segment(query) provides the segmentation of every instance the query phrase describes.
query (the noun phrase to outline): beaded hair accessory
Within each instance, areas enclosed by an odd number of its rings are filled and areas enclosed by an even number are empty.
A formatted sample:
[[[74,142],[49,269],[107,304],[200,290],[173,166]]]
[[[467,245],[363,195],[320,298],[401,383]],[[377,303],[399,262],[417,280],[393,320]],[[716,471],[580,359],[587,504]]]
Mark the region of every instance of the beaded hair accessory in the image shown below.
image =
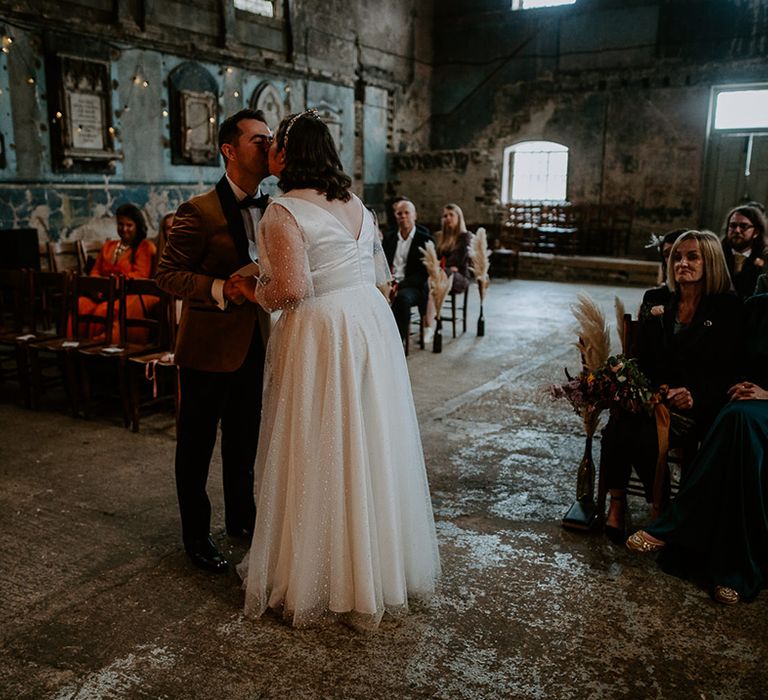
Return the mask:
[[[292,117],[287,126],[283,139],[283,148],[287,148],[289,133],[295,122],[301,118],[307,116],[320,120],[319,113],[316,108],[312,108],[299,113]]]

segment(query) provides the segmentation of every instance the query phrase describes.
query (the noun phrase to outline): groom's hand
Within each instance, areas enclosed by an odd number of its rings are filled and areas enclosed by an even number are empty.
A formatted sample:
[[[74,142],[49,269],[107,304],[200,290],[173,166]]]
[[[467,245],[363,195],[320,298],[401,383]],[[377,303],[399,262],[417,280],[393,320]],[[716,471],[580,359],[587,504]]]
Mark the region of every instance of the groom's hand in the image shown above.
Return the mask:
[[[257,284],[257,280],[255,276],[243,277],[239,275],[234,275],[230,278],[236,286],[241,295],[243,295],[244,299],[252,302],[257,303],[255,293]]]
[[[225,298],[235,304],[240,305],[244,303],[246,299],[242,293],[238,284],[239,277],[232,277],[226,280],[225,280],[222,292]]]

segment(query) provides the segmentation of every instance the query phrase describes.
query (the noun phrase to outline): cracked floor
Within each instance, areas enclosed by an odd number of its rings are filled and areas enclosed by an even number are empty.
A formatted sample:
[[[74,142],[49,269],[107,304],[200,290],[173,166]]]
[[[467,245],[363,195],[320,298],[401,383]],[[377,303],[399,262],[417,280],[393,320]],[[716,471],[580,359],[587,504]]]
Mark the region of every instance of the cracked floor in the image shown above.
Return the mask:
[[[8,384],[0,401],[0,595],[3,623],[0,632],[0,697],[37,699],[168,698],[745,698],[763,697],[768,680],[767,591],[752,603],[729,608],[716,605],[697,584],[667,576],[653,562],[613,546],[599,534],[579,534],[561,529],[560,520],[574,497],[576,468],[584,447],[578,420],[566,404],[551,401],[545,388],[579,365],[570,306],[582,290],[592,295],[612,322],[614,294],[634,310],[643,290],[516,280],[493,282],[485,307],[486,336],[476,338],[477,295],[471,297],[469,332],[453,340],[448,329],[441,354],[413,349],[409,362],[426,455],[444,571],[439,593],[429,604],[416,604],[406,619],[386,620],[377,634],[365,637],[340,626],[296,632],[272,617],[246,621],[240,613],[242,597],[235,574],[211,576],[190,567],[179,545],[173,473],[173,420],[166,412],[144,419],[141,434],[128,433],[110,411],[90,420],[72,420],[53,399],[38,413],[18,408]],[[245,552],[222,534],[220,469],[217,460],[210,471],[215,537],[236,562]],[[635,523],[648,517],[644,503],[631,502]]]

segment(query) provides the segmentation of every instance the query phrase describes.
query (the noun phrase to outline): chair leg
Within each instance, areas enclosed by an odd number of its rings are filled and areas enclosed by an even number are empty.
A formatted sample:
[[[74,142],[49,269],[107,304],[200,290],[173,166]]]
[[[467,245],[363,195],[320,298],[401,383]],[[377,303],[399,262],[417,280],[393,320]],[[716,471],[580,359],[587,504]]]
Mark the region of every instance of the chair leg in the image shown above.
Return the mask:
[[[131,426],[131,403],[129,393],[128,378],[127,374],[128,370],[126,359],[120,356],[118,364],[119,382],[119,387],[123,418],[123,424],[126,429]]]
[[[455,292],[450,294],[451,302],[451,310],[452,332],[452,336],[454,339],[457,337],[456,328],[457,324],[456,305],[456,296]]]
[[[31,404],[30,372],[29,361],[29,352],[27,343],[19,343],[15,347],[18,376],[20,389],[25,408],[30,408]]]
[[[39,352],[36,348],[29,348],[30,374],[30,390],[29,397],[30,403],[29,408],[36,411],[39,407],[42,390],[41,372]]]
[[[89,410],[91,401],[91,387],[90,374],[81,357],[79,363],[76,359],[76,351],[70,351],[65,354],[66,382],[68,389],[71,410],[74,417],[79,417],[81,406],[84,413]],[[79,370],[79,382],[80,386],[78,388],[78,368]]]
[[[462,312],[463,321],[462,326],[462,332],[466,334],[467,328],[468,305],[469,285],[465,290],[464,294],[464,298]]]
[[[406,358],[409,354],[410,344],[410,319],[409,321],[404,340],[404,350]]]
[[[140,396],[139,392],[140,370],[140,366],[133,363],[129,363],[128,370],[129,392],[130,408],[129,406],[131,420],[130,423],[131,431],[135,433],[139,432],[140,410]]]
[[[419,311],[419,346],[422,351],[425,347],[425,338],[424,336],[425,322],[424,315],[423,317]]]

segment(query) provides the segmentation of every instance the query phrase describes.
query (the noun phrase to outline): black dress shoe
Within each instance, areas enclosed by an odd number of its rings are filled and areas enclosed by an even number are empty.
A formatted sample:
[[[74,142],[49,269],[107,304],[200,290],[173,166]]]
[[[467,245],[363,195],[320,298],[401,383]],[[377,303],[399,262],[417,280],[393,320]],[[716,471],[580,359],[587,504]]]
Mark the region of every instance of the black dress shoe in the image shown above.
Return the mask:
[[[228,567],[228,563],[218,550],[210,536],[206,539],[198,540],[192,540],[185,543],[185,549],[193,564],[200,568],[217,573],[222,573],[226,571]]]
[[[253,531],[247,528],[227,528],[227,535],[232,538],[236,539],[245,540],[249,542],[252,540],[253,535]]]

